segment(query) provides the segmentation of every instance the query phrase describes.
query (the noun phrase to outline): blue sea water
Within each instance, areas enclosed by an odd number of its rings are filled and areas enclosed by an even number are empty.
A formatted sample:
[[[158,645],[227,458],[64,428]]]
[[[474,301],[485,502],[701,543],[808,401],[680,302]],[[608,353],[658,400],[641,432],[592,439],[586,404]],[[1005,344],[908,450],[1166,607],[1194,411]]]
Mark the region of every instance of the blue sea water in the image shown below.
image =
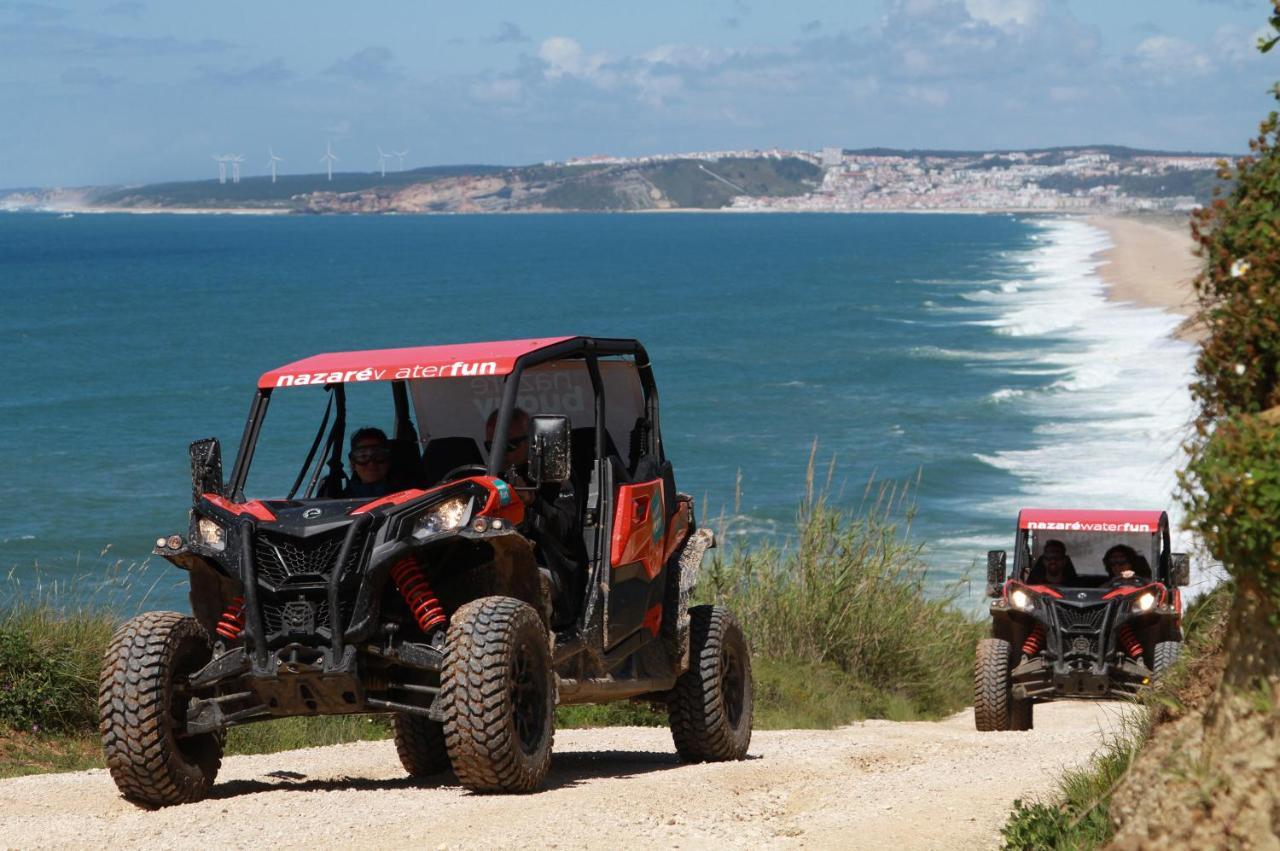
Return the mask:
[[[1106,301],[1096,267],[1106,234],[1078,220],[965,215],[617,215],[306,217],[10,214],[0,220],[0,574],[49,581],[145,561],[156,535],[184,530],[190,491],[185,445],[194,438],[218,435],[233,456],[256,379],[269,368],[321,351],[570,334],[639,337],[650,351],[662,395],[664,438],[682,489],[696,496],[703,517],[725,514],[738,534],[785,536],[805,488],[805,467],[815,440],[821,476],[834,455],[833,498],[856,505],[868,479],[920,479],[912,534],[925,543],[935,583],[955,581],[991,548],[1009,544],[1016,509],[1023,504],[1144,507],[1170,506],[1180,438],[1189,416],[1190,347],[1169,338],[1176,316]],[[147,573],[165,577],[150,593],[154,605],[182,606],[182,575],[161,562]],[[312,424],[297,429],[305,454]]]

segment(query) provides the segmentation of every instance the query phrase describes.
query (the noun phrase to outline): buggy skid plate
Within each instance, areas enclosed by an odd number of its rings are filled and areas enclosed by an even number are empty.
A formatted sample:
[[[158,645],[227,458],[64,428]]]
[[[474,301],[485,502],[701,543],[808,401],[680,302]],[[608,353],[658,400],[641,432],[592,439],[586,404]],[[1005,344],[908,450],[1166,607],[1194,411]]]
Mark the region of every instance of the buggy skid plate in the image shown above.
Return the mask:
[[[1015,698],[1026,699],[1133,697],[1151,682],[1152,673],[1144,666],[1127,659],[1115,664],[1103,665],[1095,664],[1088,667],[1074,667],[1064,663],[1054,663],[1037,656],[1024,662],[1012,670],[1012,693]]]

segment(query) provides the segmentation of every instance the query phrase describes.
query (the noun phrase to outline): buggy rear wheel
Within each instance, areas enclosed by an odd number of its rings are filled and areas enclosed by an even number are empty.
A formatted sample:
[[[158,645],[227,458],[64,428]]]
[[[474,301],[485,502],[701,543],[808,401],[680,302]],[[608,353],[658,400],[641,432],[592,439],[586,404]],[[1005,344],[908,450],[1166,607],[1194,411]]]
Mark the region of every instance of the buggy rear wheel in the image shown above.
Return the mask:
[[[976,728],[980,731],[1003,731],[1020,728],[1012,726],[1014,705],[1011,690],[1011,645],[1003,639],[987,638],[978,642],[974,672],[974,711]],[[1029,725],[1030,719],[1029,706],[1026,714]]]
[[[443,724],[422,716],[399,713],[393,717],[394,742],[400,760],[407,773],[414,777],[427,777],[445,772],[451,768],[445,740]]]
[[[183,736],[191,693],[187,679],[211,660],[211,646],[205,631],[194,618],[171,612],[148,612],[130,619],[117,630],[106,653],[99,683],[99,717],[106,764],[123,797],[142,805],[161,806],[198,801],[206,796],[219,770],[223,748],[223,732]]]
[[[1152,669],[1156,677],[1162,677],[1176,662],[1180,653],[1181,642],[1176,640],[1156,642],[1152,655]]]
[[[549,768],[553,740],[555,699],[549,643],[543,624],[532,607],[515,598],[494,596],[479,599],[462,606],[450,620],[441,695],[445,719],[443,727],[448,755],[460,783],[472,791],[520,793],[531,792],[541,785]]]
[[[690,610],[690,668],[679,677],[668,698],[669,719],[675,745],[682,759],[688,762],[741,760],[745,757],[751,740],[753,716],[753,688],[749,650],[741,629],[728,609],[717,606],[699,606]]]

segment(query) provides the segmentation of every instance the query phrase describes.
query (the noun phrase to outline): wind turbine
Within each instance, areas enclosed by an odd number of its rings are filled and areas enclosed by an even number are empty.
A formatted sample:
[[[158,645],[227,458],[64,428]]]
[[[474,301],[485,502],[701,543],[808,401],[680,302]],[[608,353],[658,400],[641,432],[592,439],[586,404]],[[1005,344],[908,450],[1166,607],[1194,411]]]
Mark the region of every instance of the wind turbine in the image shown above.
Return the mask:
[[[245,158],[240,155],[230,155],[228,158],[232,165],[232,180],[234,184],[238,184],[240,181],[240,164],[244,162]]]
[[[327,164],[327,176],[329,181],[332,182],[332,164],[339,159],[332,151],[331,147],[331,143],[326,143],[326,153],[320,161]]]
[[[228,159],[225,155],[212,155],[212,159],[218,164],[219,178],[219,184],[226,184],[226,166]]]
[[[269,166],[271,170],[271,175],[272,183],[275,184],[277,180],[277,163],[285,160],[275,154],[271,146],[269,146]]]
[[[379,145],[377,148],[379,156],[378,160],[381,176],[385,178],[386,166],[386,159],[390,155],[383,151]]]
[[[405,150],[393,152],[394,156],[396,156],[398,160],[398,169],[403,171],[404,165],[404,158],[409,151],[406,148]]]

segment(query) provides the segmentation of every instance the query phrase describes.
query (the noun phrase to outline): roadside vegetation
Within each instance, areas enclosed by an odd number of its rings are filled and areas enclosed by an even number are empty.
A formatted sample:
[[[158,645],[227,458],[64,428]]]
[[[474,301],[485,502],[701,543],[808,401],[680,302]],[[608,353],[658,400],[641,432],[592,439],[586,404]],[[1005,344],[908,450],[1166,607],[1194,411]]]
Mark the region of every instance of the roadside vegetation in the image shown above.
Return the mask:
[[[982,626],[953,605],[961,587],[932,588],[920,544],[910,541],[911,488],[890,483],[869,484],[859,508],[839,508],[814,489],[811,461],[808,496],[798,511],[795,532],[779,544],[731,545],[707,558],[697,593],[700,602],[720,601],[734,609],[752,644],[757,729],[828,728],[869,717],[903,720],[941,717],[968,705],[973,646]],[[54,770],[71,770],[102,765],[97,734],[97,680],[102,654],[117,624],[146,608],[147,586],[165,566],[109,571],[108,582],[24,586],[12,572],[0,590],[0,777]],[[258,753],[389,737],[389,722],[380,716],[284,719],[232,729],[228,735],[227,754]],[[644,703],[624,703],[560,708],[557,726],[667,725],[666,710]],[[722,540],[731,538],[728,522],[718,522]]]
[[[1204,332],[1191,391],[1198,408],[1180,488],[1188,523],[1231,579],[1195,609],[1210,625],[1198,631],[1175,674],[1148,698],[1148,709],[1134,735],[1114,744],[1089,770],[1065,777],[1059,803],[1020,805],[1004,829],[1007,845],[1017,848],[1092,848],[1112,840],[1121,847],[1251,847],[1274,835],[1280,804],[1280,521],[1280,235],[1275,226],[1280,200],[1280,113],[1270,112],[1249,144],[1250,154],[1233,163],[1221,162],[1214,201],[1193,215],[1191,228],[1203,266],[1194,283],[1199,307],[1194,321]],[[1257,47],[1265,54],[1280,44],[1280,0],[1276,0]],[[1280,102],[1280,83],[1272,91]]]

